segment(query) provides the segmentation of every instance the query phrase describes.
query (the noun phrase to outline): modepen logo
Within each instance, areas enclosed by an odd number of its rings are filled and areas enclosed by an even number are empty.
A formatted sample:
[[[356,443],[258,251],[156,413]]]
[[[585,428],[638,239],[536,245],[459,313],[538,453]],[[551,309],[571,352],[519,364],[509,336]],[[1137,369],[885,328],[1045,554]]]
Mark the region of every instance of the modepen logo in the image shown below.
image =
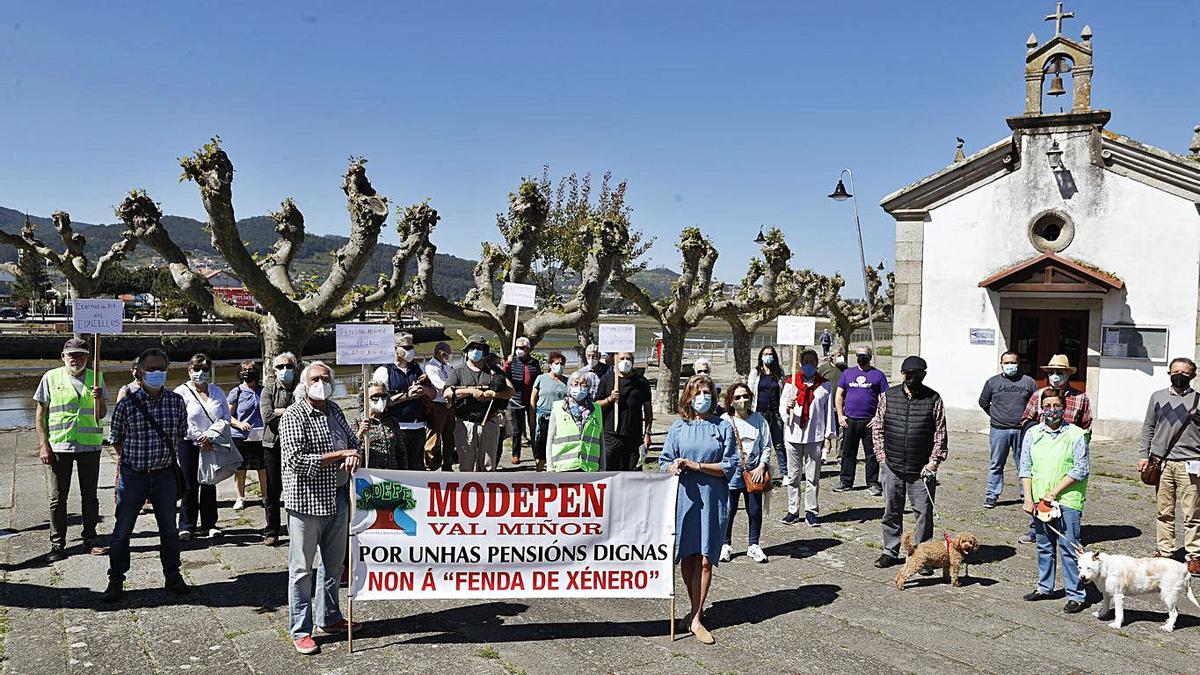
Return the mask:
[[[410,536],[416,536],[416,523],[407,512],[416,507],[416,501],[410,488],[398,482],[386,480],[374,483],[362,478],[355,478],[356,494],[356,509],[361,512],[375,511],[375,521],[364,527],[369,519],[358,520],[356,531],[369,530],[398,530]]]

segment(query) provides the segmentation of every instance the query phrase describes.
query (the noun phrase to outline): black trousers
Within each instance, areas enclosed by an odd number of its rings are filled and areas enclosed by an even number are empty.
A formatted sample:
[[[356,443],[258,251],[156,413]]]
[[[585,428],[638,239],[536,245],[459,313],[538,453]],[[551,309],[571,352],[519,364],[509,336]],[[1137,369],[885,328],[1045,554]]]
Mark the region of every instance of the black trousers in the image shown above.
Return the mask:
[[[642,437],[638,435],[628,436],[622,436],[603,434],[603,448],[606,460],[605,471],[639,471],[643,468],[638,464],[640,446]]]
[[[50,511],[50,538],[52,547],[58,549],[65,548],[67,528],[67,505],[69,497],[73,467],[78,465],[78,480],[80,492],[83,527],[82,537],[85,542],[95,539],[99,515],[97,491],[100,457],[101,452],[82,452],[80,453],[54,453],[54,462],[48,466],[51,472]]]
[[[510,408],[511,428],[511,435],[512,441],[511,448],[513,457],[521,458],[523,443],[523,438],[528,434],[532,446],[533,442],[533,429],[529,429],[529,408]]]
[[[199,483],[197,476],[200,449],[194,442],[185,441],[179,445],[178,454],[179,463],[184,475],[187,489],[181,501],[178,523],[178,531],[201,529],[208,530],[216,527],[218,516],[216,493],[216,485],[203,485]]]
[[[417,429],[402,429],[397,454],[403,456],[403,461],[398,455],[397,460],[405,463],[404,470],[415,471],[425,470],[425,461],[426,429],[422,427]]]
[[[844,431],[840,472],[840,481],[842,486],[847,487],[853,486],[857,467],[858,449],[861,442],[865,455],[865,477],[867,486],[881,487],[879,475],[879,463],[875,456],[872,435],[868,425],[870,420],[865,419],[847,418],[847,426]]]
[[[282,484],[281,457],[277,442],[275,446],[263,445],[263,456],[264,464],[267,475],[267,484],[263,493],[262,501],[265,513],[266,525],[264,529],[264,534],[279,536],[281,529],[280,523]]]

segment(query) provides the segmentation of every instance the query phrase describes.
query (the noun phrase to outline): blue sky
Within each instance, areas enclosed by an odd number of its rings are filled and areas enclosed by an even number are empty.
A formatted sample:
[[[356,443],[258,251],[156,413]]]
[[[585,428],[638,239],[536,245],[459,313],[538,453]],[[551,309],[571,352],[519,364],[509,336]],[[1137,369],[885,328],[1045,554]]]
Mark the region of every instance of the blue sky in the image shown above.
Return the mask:
[[[844,165],[855,170],[868,261],[892,258],[893,223],[878,206],[879,198],[950,163],[957,134],[972,152],[1008,134],[1004,117],[1022,112],[1024,42],[1032,30],[1044,41],[1053,34],[1053,2],[793,2],[545,2],[261,3],[213,2],[8,3],[0,27],[0,204],[42,215],[61,208],[80,221],[112,222],[111,208],[130,187],[146,187],[168,213],[204,217],[195,186],[178,183],[177,158],[219,133],[238,170],[234,202],[240,217],[266,213],[285,196],[295,196],[313,232],[346,232],[347,220],[338,178],[350,154],[366,155],[373,184],[398,207],[429,197],[444,217],[434,237],[441,251],[474,258],[483,239],[497,237],[493,219],[521,178],[549,164],[554,174],[610,171],[627,180],[636,225],[657,238],[653,262],[678,268],[673,242],[682,226],[699,225],[719,246],[718,277],[735,281],[756,249],[751,241],[761,224],[782,226],[801,266],[846,273],[854,292],[857,260],[850,206],[826,199]],[[1196,6],[1183,0],[1067,2],[1077,16],[1063,31],[1074,38],[1086,23],[1095,32],[1094,106],[1114,110],[1110,129],[1185,154],[1192,126],[1200,122]]]

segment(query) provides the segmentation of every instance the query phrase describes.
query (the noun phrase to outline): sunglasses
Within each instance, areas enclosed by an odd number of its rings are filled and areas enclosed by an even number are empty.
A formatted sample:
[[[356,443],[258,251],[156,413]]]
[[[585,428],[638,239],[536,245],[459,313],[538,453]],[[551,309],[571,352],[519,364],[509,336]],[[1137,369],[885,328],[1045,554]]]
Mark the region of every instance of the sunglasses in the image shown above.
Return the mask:
[[[279,364],[274,366],[274,370],[294,370],[295,366],[292,364]]]
[[[748,395],[736,395],[738,396],[734,396],[733,400],[750,400],[752,396]]]
[[[371,401],[378,401],[387,399],[387,394],[376,394],[369,397]]]

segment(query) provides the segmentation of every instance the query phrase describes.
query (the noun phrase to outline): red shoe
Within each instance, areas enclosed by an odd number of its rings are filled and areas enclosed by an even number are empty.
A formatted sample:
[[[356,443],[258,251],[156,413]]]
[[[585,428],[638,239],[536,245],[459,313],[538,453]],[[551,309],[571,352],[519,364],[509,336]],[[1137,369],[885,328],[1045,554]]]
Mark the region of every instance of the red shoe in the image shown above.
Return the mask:
[[[327,634],[334,635],[344,634],[347,632],[350,625],[348,621],[344,618],[330,625],[320,627],[321,631]],[[362,624],[356,621],[353,625],[354,630],[357,631],[361,629]]]
[[[321,650],[312,637],[307,635],[293,640],[294,647],[299,654],[309,655],[316,654]]]
[[[1187,561],[1187,569],[1189,573],[1194,576],[1200,576],[1200,558],[1192,558]]]

